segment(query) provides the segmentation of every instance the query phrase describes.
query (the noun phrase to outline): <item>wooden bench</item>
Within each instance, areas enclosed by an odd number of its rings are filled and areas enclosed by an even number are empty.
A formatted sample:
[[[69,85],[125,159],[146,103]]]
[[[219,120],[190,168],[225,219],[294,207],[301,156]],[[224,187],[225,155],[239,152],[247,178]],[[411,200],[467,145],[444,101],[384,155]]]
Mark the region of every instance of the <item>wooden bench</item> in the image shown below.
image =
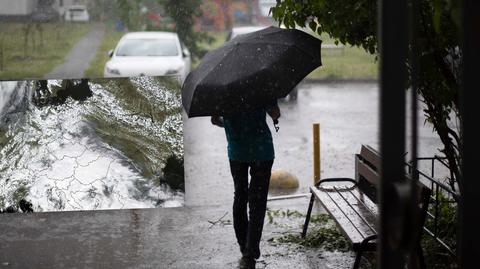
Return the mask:
[[[333,178],[323,179],[310,188],[311,198],[302,234],[302,238],[306,236],[307,231],[314,201],[318,200],[332,217],[342,232],[352,244],[353,249],[357,254],[353,268],[355,269],[359,267],[362,254],[365,251],[375,251],[377,247],[377,225],[379,213],[379,209],[376,203],[377,199],[377,189],[380,178],[379,170],[381,158],[378,152],[368,146],[362,145],[360,153],[355,155],[355,179],[347,178]],[[417,231],[420,236],[421,234],[430,198],[431,190],[423,184],[419,182],[419,202],[420,216],[419,226]],[[420,266],[424,268],[425,264],[423,258],[420,242],[416,242],[418,257]],[[406,175],[405,179],[408,180],[410,176]],[[330,183],[336,183],[334,186]]]

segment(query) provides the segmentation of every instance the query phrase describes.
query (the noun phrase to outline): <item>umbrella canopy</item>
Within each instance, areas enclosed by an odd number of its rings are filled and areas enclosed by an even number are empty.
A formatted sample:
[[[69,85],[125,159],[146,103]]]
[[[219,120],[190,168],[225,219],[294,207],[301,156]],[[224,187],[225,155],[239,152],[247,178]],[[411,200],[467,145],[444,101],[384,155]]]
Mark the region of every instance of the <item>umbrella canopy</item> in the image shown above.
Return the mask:
[[[189,117],[203,116],[226,115],[258,108],[273,102],[277,99],[285,97],[302,79],[321,64],[320,51],[322,41],[300,30],[271,27],[265,29],[236,37],[219,48],[211,51],[204,56],[197,68],[188,75],[182,87],[182,103]]]

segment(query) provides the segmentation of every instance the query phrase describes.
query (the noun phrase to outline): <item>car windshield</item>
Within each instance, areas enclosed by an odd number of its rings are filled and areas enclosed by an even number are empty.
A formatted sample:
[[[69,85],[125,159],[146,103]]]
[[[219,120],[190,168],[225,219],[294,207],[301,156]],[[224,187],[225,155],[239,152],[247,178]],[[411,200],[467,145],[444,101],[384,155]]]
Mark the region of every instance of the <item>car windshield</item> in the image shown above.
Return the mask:
[[[148,39],[128,39],[121,43],[119,48],[116,53],[116,56],[178,56],[178,51],[176,42],[172,39]]]

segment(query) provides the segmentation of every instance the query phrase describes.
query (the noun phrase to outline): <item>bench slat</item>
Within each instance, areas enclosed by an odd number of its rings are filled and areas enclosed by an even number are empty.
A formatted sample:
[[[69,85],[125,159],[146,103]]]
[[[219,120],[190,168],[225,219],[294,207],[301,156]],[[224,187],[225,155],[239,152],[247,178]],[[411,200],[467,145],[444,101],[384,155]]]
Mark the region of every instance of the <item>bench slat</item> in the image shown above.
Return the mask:
[[[322,204],[325,209],[330,213],[337,224],[345,235],[351,240],[354,245],[360,244],[364,238],[375,233],[375,229],[371,229],[375,226],[375,215],[349,191],[342,190],[340,195],[337,191],[328,191],[320,190],[313,186],[311,190]],[[353,202],[350,205],[348,201]]]
[[[360,206],[359,207],[359,203],[353,204],[349,204],[347,200],[343,197],[350,196],[349,192],[344,192],[340,193],[336,192],[328,192],[327,195],[329,195],[331,199],[335,201],[337,207],[339,207],[346,216],[349,221],[348,223],[342,223],[343,226],[351,225],[357,229],[361,233],[364,238],[369,236],[375,234],[375,231],[370,228],[375,226],[375,216],[369,211],[364,207]],[[355,199],[354,197],[351,198]]]
[[[344,235],[348,237],[352,242],[360,242],[365,238],[353,226],[349,226],[349,227],[341,225],[341,223],[345,223],[349,221],[343,212],[339,209],[328,195],[323,191],[318,190],[316,187],[310,187],[311,191],[317,198],[328,213],[329,213],[340,228]]]
[[[359,216],[365,223],[373,234],[377,234],[376,225],[376,221],[378,216],[376,207],[371,207],[371,202],[365,195],[363,200],[360,200],[354,192],[359,192],[355,190],[352,190],[347,193],[343,192],[338,192],[338,193],[352,209],[352,210],[356,212]],[[370,206],[367,206],[368,203]],[[370,203],[368,202],[366,201],[370,201]]]
[[[380,175],[375,171],[368,165],[361,160],[357,160],[357,171],[359,175],[360,175],[367,180],[372,184],[376,186],[378,186],[380,179]]]
[[[360,201],[374,214],[378,216],[378,207],[373,201],[368,198],[368,196],[357,189],[355,189],[350,191],[355,197],[356,199]]]
[[[379,168],[381,165],[381,160],[379,152],[378,152],[369,146],[365,145],[362,145],[361,148],[360,154],[362,158],[363,158],[373,165],[374,167]],[[379,170],[378,173],[380,172]]]

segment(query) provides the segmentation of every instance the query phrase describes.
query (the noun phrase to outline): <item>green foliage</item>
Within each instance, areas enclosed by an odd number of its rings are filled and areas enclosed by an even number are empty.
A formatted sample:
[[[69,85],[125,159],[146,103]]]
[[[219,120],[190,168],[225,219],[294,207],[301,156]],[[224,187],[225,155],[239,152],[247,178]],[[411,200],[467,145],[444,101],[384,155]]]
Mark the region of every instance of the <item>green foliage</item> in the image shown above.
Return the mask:
[[[124,23],[128,30],[132,31],[136,31],[140,30],[141,22],[140,7],[141,1],[135,0],[116,0],[116,11],[121,21]]]
[[[348,44],[361,47],[373,54],[377,51],[377,38],[376,34],[377,24],[377,19],[376,9],[377,1],[371,0],[363,0],[361,1],[355,0],[333,1],[319,0],[277,0],[277,5],[271,11],[273,16],[280,24],[284,24],[287,28],[302,27],[308,27],[319,34],[326,33],[333,37],[343,44]]]
[[[438,231],[436,231],[437,236],[456,252],[456,236],[458,217],[456,204],[445,196],[440,194],[439,197],[438,216],[437,223]],[[422,246],[424,250],[425,258],[427,265],[432,268],[443,269],[459,268],[454,257],[430,235],[423,233]],[[425,227],[432,231],[435,231],[434,227],[435,223],[433,218],[428,218],[425,223]],[[431,204],[429,211],[434,213],[434,204]]]
[[[196,19],[202,16],[200,6],[202,2],[201,0],[185,0],[181,1],[175,0],[159,0],[160,2],[165,4],[166,11],[175,22],[176,26],[175,27],[177,33],[182,41],[190,51],[194,58],[200,58],[207,52],[199,46],[199,43],[207,41],[211,43],[213,39],[205,32],[196,32],[193,27]]]
[[[295,210],[292,210],[288,209],[285,211],[286,210],[282,210],[278,209],[280,210],[267,210],[267,214],[268,222],[271,224],[275,223],[274,222],[274,218],[277,217],[289,218],[292,217],[304,217],[304,214],[301,213]]]
[[[419,79],[418,91],[425,105],[426,120],[432,123],[444,146],[443,152],[447,158],[451,173],[450,178],[450,185],[454,190],[456,179],[461,178],[459,169],[461,161],[459,151],[462,142],[458,130],[450,123],[452,114],[461,120],[462,116],[458,104],[458,94],[461,62],[458,26],[460,19],[460,13],[457,1],[451,0],[428,0],[420,2],[417,16],[418,48],[410,52],[418,54],[419,67],[418,71]],[[277,5],[271,9],[272,15],[280,23],[290,28],[297,27],[309,27],[319,34],[326,33],[341,43],[361,47],[372,54],[378,53],[377,22],[377,0],[351,0],[337,1],[315,0],[277,0]],[[408,60],[406,66],[410,74],[412,73],[411,64]]]
[[[329,215],[325,214],[315,214],[311,216],[310,223],[310,228],[305,238],[302,238],[299,232],[290,233],[290,232],[279,237],[269,239],[269,241],[273,243],[294,244],[300,247],[315,248],[321,248],[328,251],[350,251],[351,246],[347,239],[344,237],[336,227]],[[295,210],[286,209],[288,210],[267,210],[268,223],[284,228],[291,228],[290,226],[285,224],[286,221],[275,220],[275,218],[279,219],[298,220],[303,224],[303,222],[305,215]]]
[[[279,238],[275,239],[278,243],[292,243],[300,245],[304,247],[313,248],[321,248],[328,251],[340,251],[345,252],[351,250],[351,245],[347,239],[340,233],[336,227],[323,227],[315,229],[311,229],[304,239],[299,233],[291,234],[286,234]]]

